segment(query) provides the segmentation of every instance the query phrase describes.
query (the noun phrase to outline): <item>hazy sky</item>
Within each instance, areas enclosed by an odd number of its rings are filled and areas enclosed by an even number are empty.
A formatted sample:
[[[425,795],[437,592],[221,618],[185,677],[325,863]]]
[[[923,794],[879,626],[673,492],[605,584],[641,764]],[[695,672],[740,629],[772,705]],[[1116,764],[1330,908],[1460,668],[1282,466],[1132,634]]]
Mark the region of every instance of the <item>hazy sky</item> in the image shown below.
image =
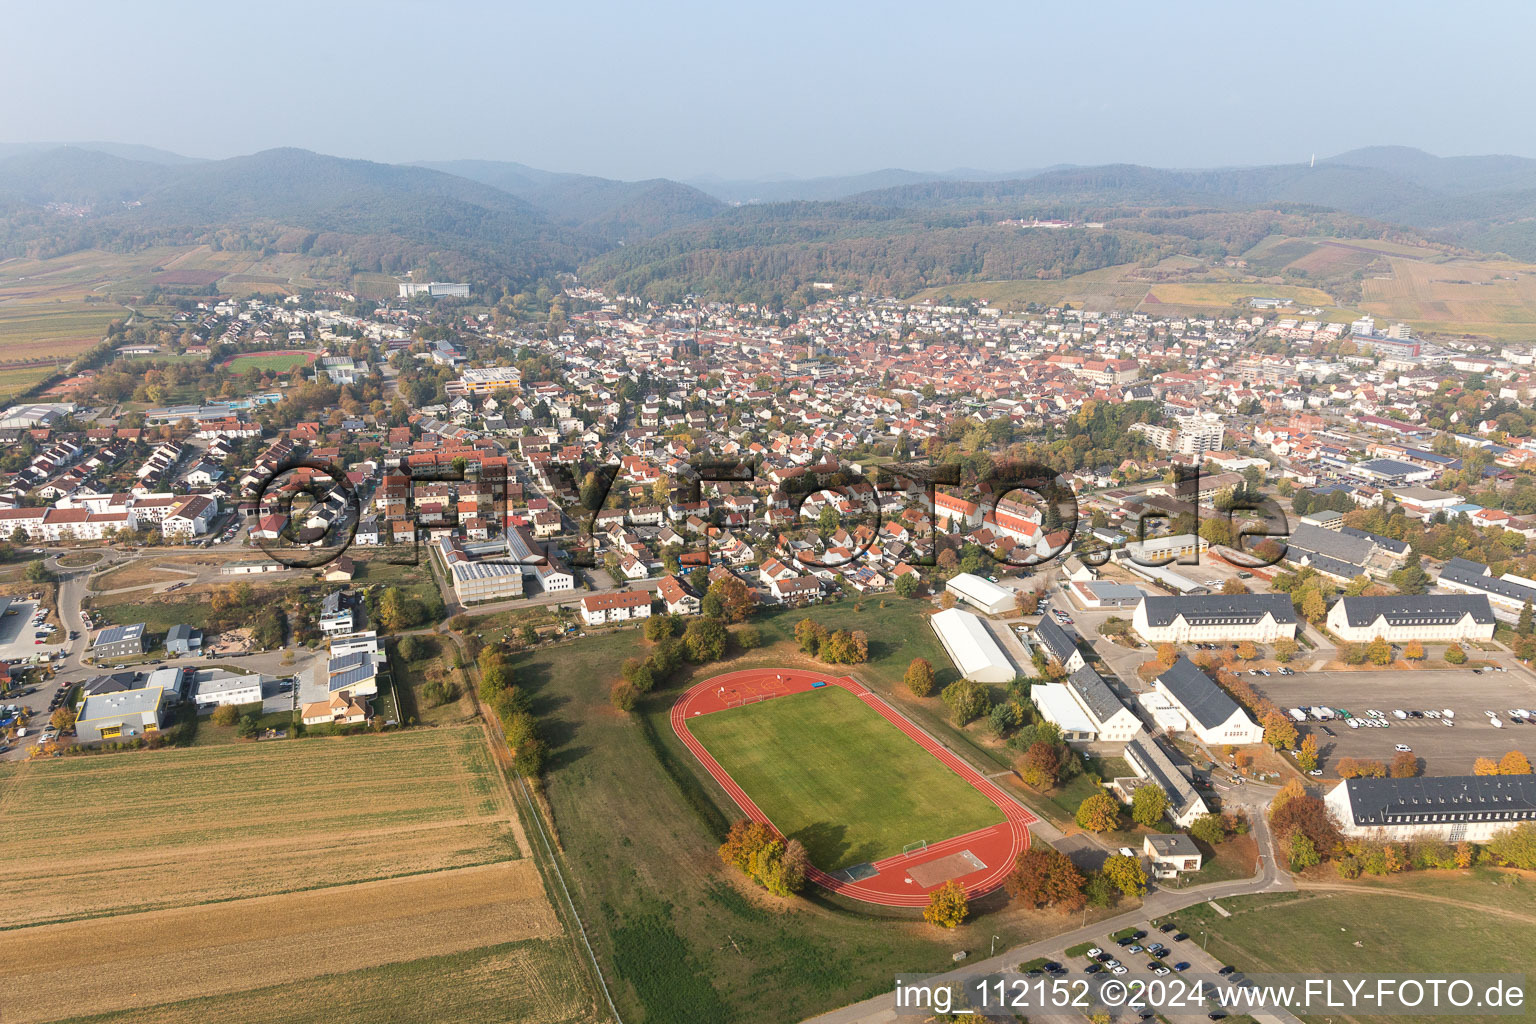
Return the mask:
[[[1013,170],[1063,163],[1129,162],[1182,167],[1298,161],[1365,145],[1410,144],[1444,155],[1499,152],[1536,156],[1532,3],[1196,3],[732,2],[539,3],[453,2],[70,3],[6,3],[0,141],[108,140],[152,145],[196,156],[221,157],[286,145],[385,161],[486,158],[624,178],[813,176],[884,168]]]

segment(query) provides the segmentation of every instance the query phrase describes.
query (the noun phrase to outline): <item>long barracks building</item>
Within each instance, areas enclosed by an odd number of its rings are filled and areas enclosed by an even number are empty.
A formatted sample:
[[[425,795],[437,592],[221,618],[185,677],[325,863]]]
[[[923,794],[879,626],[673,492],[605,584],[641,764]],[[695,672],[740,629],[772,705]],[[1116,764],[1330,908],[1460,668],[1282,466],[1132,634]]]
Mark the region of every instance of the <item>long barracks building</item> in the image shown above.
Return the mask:
[[[1492,638],[1496,627],[1495,617],[1487,596],[1479,594],[1405,595],[1343,597],[1330,609],[1327,619],[1328,628],[1343,640],[1356,643],[1369,642],[1378,637],[1394,643],[1411,641],[1454,641]]]
[[[1283,637],[1295,639],[1297,619],[1290,597],[1284,594],[1238,594],[1230,595],[1148,596],[1137,605],[1133,618],[1135,631],[1149,643],[1228,642],[1244,641],[1272,642]]]

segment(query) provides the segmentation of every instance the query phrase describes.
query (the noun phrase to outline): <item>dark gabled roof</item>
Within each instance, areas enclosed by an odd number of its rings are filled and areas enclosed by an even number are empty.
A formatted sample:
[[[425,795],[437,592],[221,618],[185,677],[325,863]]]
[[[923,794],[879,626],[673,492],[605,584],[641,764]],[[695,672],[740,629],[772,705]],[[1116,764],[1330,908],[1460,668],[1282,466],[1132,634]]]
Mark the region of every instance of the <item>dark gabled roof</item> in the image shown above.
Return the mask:
[[[1424,815],[1513,813],[1520,812],[1522,818],[1536,817],[1536,776],[1460,776],[1456,777],[1380,778],[1345,780],[1355,823],[1364,825],[1409,824],[1426,821]]]
[[[179,623],[171,626],[167,632],[166,640],[167,644],[178,641],[189,641],[196,635],[200,635],[200,631],[186,624]]]
[[[1395,555],[1405,555],[1409,550],[1409,546],[1406,542],[1375,534],[1352,527],[1342,526],[1337,532],[1351,537],[1368,540],[1381,549]]]
[[[1126,745],[1124,754],[1144,771],[1149,779],[1163,789],[1175,813],[1174,817],[1182,816],[1189,807],[1200,798],[1189,781],[1181,772],[1169,754],[1155,739],[1144,731],[1138,731]]]
[[[1309,553],[1300,553],[1294,556],[1288,552],[1287,558],[1299,564],[1304,564],[1320,572],[1345,580],[1353,580],[1366,573],[1364,565],[1340,560],[1324,555]]]
[[[1240,709],[1236,702],[1213,682],[1197,666],[1181,655],[1173,666],[1158,677],[1157,682],[1164,687],[1177,703],[1204,728],[1212,729],[1228,721]]]
[[[1341,599],[1346,623],[1352,627],[1369,626],[1382,616],[1391,626],[1431,625],[1450,625],[1461,621],[1469,613],[1479,625],[1494,624],[1494,615],[1485,595],[1459,594],[1454,595],[1405,595],[1345,597]]]
[[[1148,596],[1144,601],[1146,618],[1150,626],[1169,626],[1181,614],[1189,625],[1247,624],[1260,622],[1267,612],[1278,623],[1294,623],[1296,619],[1293,605],[1289,596],[1282,594],[1216,594],[1212,595],[1164,596]]]
[[[1486,565],[1457,557],[1446,562],[1439,575],[1440,581],[1456,583],[1521,602],[1529,600],[1536,604],[1536,589],[1521,584],[1503,580],[1490,574]]]
[[[1285,541],[1288,551],[1297,551],[1329,557],[1339,561],[1362,565],[1369,560],[1376,546],[1374,539],[1358,530],[1347,534],[1342,530],[1332,530],[1306,523],[1300,523]],[[1289,553],[1286,557],[1292,561],[1298,560]]]
[[[1058,661],[1064,664],[1078,650],[1076,642],[1066,630],[1054,621],[1047,612],[1042,617],[1035,631],[1036,635]]]
[[[1105,722],[1125,706],[1093,668],[1085,664],[1070,675],[1068,685],[1075,692],[1082,703],[1099,723]]]

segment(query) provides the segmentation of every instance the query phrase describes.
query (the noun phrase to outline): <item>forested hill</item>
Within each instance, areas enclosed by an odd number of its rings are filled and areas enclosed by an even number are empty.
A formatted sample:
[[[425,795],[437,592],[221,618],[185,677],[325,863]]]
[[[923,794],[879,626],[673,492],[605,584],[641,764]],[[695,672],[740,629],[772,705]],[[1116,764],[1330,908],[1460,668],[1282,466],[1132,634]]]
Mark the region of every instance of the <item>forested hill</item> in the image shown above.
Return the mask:
[[[894,295],[968,280],[1054,277],[1180,253],[1209,259],[1240,254],[1270,233],[1423,239],[1536,260],[1536,161],[1510,157],[1440,158],[1400,147],[1362,150],[1309,164],[1205,170],[1163,170],[1130,165],[1059,168],[989,181],[979,172],[953,172],[940,180],[916,181],[914,172],[881,171],[861,179],[881,187],[844,198],[730,205],[698,188],[665,179],[626,182],[486,160],[395,166],[283,148],[226,160],[192,161],[140,147],[83,146],[13,147],[0,163],[0,255],[53,255],[91,246],[113,249],[217,239],[223,244],[339,257],[354,269],[400,273],[429,266],[460,279],[523,282],[578,270],[587,281],[629,293],[665,299],[687,293],[758,300],[810,293],[812,281]],[[857,177],[794,183],[730,183],[739,193],[835,192],[861,180]],[[1005,222],[1036,218],[1103,225],[1033,232]]]

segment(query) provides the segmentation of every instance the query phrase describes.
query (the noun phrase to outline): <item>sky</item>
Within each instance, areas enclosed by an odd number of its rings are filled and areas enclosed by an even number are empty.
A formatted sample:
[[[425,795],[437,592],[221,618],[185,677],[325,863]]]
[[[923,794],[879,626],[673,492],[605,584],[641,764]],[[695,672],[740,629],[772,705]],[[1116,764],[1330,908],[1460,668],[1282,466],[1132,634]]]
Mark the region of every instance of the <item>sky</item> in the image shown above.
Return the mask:
[[[0,142],[103,141],[138,143],[197,157],[226,157],[284,145],[380,161],[492,159],[619,178],[756,179],[845,174],[894,167],[937,172],[962,167],[1004,172],[1064,164],[1136,163],[1166,168],[1306,161],[1367,145],[1409,145],[1442,155],[1505,153],[1536,157],[1536,120],[1529,112],[1536,67],[1529,54],[1536,3],[1123,3],[823,2],[605,3],[263,1],[259,3],[8,3]]]

